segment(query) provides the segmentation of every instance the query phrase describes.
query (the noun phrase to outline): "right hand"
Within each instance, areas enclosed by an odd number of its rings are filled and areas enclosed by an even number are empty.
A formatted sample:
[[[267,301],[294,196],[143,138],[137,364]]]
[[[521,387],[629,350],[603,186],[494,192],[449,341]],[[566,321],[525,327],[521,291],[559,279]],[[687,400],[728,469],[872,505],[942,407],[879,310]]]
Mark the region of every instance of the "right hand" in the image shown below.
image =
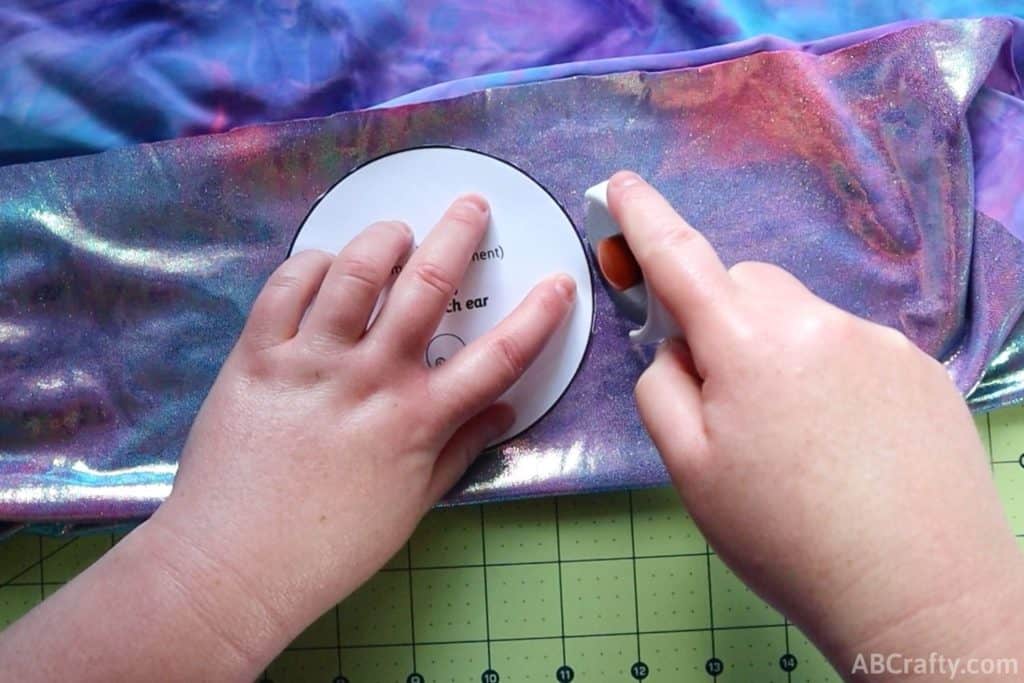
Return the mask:
[[[618,173],[609,185],[609,205],[654,292],[677,321],[685,339],[665,343],[635,389],[641,415],[689,511],[718,554],[754,590],[800,625],[841,671],[848,675],[857,652],[896,652],[927,657],[933,650],[947,656],[1009,656],[1024,652],[1024,586],[1021,556],[996,493],[986,456],[965,403],[941,364],[918,349],[900,332],[856,317],[818,298],[785,270],[763,263],[740,263],[726,270],[710,244],[650,186],[633,173]]]

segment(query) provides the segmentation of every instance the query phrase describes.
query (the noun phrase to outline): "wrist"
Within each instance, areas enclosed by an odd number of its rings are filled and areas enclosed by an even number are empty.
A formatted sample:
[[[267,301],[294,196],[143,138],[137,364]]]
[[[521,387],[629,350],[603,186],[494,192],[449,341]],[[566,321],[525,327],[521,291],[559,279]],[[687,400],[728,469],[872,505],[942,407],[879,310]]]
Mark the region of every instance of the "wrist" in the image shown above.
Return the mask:
[[[301,630],[303,624],[289,620],[267,596],[267,588],[255,582],[228,557],[179,526],[177,518],[159,512],[119,543],[118,551],[124,553],[123,561],[136,575],[149,577],[147,584],[153,586],[154,598],[164,615],[187,615],[186,620],[174,619],[175,623],[187,623],[189,633],[167,633],[171,637],[180,636],[189,642],[193,652],[205,652],[211,655],[204,668],[211,662],[225,666],[224,679],[252,680]]]
[[[316,533],[325,518],[318,506],[306,506],[300,499],[288,508],[278,505],[243,507],[210,497],[188,496],[176,489],[147,523],[169,546],[178,548],[183,555],[197,557],[197,562],[211,564],[214,579],[228,578],[243,588],[247,599],[260,601],[263,610],[291,639],[372,576],[392,553],[388,553],[378,562],[367,560],[367,548],[382,547],[382,539],[364,528],[368,525],[355,515],[345,533]]]
[[[886,620],[869,624],[862,622],[856,638],[837,639],[839,646],[832,651],[831,658],[841,674],[852,680],[873,679],[869,676],[857,676],[856,663],[869,661],[872,655],[894,656],[916,660],[933,660],[940,655],[948,661],[987,658],[1018,658],[1024,647],[1024,562],[1014,557],[972,577],[967,575],[950,581],[944,588],[925,591],[909,599],[903,604],[893,601]],[[924,680],[931,680],[928,674],[920,677]],[[916,676],[908,676],[906,680],[916,680]],[[1024,667],[1024,658],[1017,664]]]

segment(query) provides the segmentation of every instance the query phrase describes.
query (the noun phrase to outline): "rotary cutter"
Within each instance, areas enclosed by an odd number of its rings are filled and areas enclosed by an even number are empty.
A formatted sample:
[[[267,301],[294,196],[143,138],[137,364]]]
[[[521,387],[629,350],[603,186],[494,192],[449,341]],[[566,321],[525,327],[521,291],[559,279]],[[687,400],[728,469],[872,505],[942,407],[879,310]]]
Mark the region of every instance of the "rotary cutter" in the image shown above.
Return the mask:
[[[639,266],[617,224],[609,212],[607,202],[607,180],[588,189],[585,194],[586,205],[585,226],[600,272],[608,286],[609,295],[620,311],[640,327],[630,333],[631,340],[638,344],[652,344],[669,337],[680,336],[680,332],[674,320],[647,285]]]

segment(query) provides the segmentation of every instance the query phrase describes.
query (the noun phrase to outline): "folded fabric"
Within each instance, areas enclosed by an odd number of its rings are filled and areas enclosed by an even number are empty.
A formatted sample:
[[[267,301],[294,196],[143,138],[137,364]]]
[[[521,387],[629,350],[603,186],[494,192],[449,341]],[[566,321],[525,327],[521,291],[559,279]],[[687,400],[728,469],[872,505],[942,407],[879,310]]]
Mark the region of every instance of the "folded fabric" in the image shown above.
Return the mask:
[[[464,82],[451,99],[349,113],[0,169],[0,519],[96,521],[144,516],[167,495],[187,429],[268,273],[281,262],[312,204],[348,171],[384,154],[417,146],[448,145],[478,150],[516,164],[546,188],[581,230],[584,190],[623,166],[643,173],[709,237],[727,263],[750,259],[774,262],[792,271],[821,296],[859,315],[901,329],[924,350],[942,360],[975,409],[986,409],[1024,398],[1024,105],[1013,52],[1022,28],[1009,18],[900,24],[798,48],[779,42],[744,43],[713,53],[665,55],[638,64],[657,71],[622,71],[621,61],[586,65],[587,76],[530,82],[531,74],[510,77],[517,86],[476,91]],[[448,499],[457,502],[650,485],[665,482],[665,472],[637,417],[631,390],[651,351],[629,344],[629,323],[599,284],[595,286],[593,335],[582,366],[558,404],[525,434],[483,456]]]
[[[370,106],[419,88],[476,75],[562,63],[704,48],[768,33],[802,41],[905,19],[963,17],[999,13],[1024,15],[1024,0],[801,0],[795,3],[760,0],[487,0],[177,0],[168,3],[137,0],[77,0],[73,3],[5,0],[0,13],[0,164],[34,161],[108,149],[129,144],[226,131],[236,126],[319,116]]]

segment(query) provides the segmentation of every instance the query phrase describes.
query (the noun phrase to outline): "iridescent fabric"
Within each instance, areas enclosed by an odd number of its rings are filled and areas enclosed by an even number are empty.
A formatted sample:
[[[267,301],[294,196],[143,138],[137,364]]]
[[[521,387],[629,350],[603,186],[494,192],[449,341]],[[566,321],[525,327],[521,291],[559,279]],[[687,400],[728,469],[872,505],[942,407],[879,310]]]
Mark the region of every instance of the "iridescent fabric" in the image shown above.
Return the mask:
[[[142,142],[225,131],[241,125],[327,115],[373,105],[423,87],[477,75],[563,63],[691,50],[768,34],[804,41],[905,19],[962,17],[1001,13],[1024,15],[1024,0],[544,0],[165,0],[76,0],[72,2],[4,0],[0,14],[0,164],[66,156]]]
[[[823,297],[868,318],[903,329],[922,348],[943,360],[976,409],[1023,398],[1024,211],[1019,170],[1024,162],[1024,107],[1014,65],[1012,20],[993,19],[894,26],[801,48],[756,52],[746,43],[719,52],[659,57],[658,72],[621,72],[621,61],[588,66],[593,77],[549,80],[466,94],[446,100],[270,125],[0,170],[0,519],[114,520],[147,514],[166,496],[188,427],[265,278],[282,259],[313,201],[350,169],[383,153],[419,145],[454,145],[480,150],[515,163],[543,184],[581,228],[583,190],[624,166],[645,174],[704,231],[729,263],[752,258],[783,264]],[[483,457],[450,497],[457,502],[646,485],[665,481],[665,473],[637,418],[631,390],[650,353],[627,342],[628,324],[598,285],[593,340],[580,371],[559,404],[525,435]]]

